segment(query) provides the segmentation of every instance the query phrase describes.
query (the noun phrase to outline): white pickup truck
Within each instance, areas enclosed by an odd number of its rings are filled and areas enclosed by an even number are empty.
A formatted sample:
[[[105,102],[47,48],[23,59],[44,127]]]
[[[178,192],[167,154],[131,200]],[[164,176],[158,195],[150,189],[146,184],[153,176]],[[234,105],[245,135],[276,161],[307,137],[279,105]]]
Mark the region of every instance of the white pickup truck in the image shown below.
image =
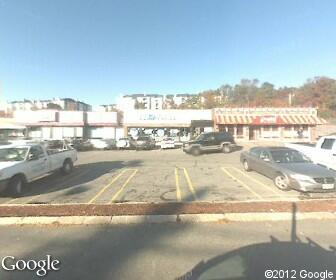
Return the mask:
[[[24,185],[59,170],[61,170],[63,174],[69,174],[73,168],[73,164],[77,159],[77,151],[71,148],[56,150],[55,149],[51,150],[46,149],[44,145],[38,144],[29,143],[25,144],[17,144],[0,146],[0,191],[7,189],[12,196],[19,196],[22,194]]]
[[[314,163],[325,166],[330,169],[336,170],[336,135],[327,136],[321,137],[315,145],[303,144],[295,144],[291,143],[285,144],[285,146],[296,150],[302,153],[311,159]]]

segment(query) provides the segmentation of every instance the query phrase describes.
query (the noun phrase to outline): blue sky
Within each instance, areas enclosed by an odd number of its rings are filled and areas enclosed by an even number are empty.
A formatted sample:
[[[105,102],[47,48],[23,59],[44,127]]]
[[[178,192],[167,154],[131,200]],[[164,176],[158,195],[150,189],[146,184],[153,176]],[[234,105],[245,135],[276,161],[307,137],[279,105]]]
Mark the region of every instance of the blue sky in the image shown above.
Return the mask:
[[[117,0],[0,0],[0,86],[4,97],[9,100],[29,98],[73,97],[96,105],[114,102],[116,97],[122,94],[143,93],[195,93],[227,83],[231,84],[239,82],[243,78],[257,78],[262,81],[268,81],[278,86],[294,86],[303,84],[307,78],[323,75],[336,78],[336,1],[319,0],[262,0],[253,1],[231,0],[168,0]]]

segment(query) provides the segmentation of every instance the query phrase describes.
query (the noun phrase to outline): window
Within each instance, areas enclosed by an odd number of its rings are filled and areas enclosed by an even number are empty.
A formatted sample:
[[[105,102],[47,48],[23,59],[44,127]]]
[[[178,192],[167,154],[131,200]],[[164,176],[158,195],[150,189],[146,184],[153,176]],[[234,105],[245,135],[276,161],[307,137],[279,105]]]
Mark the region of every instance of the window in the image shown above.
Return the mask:
[[[35,146],[31,147],[31,148],[29,153],[33,155],[38,158],[40,158],[44,157],[44,153],[41,147],[39,146]]]
[[[264,160],[265,159],[270,159],[270,157],[267,151],[262,151],[260,154],[260,159]]]
[[[243,136],[243,126],[241,125],[237,125],[237,134],[238,138],[239,136]]]
[[[334,144],[335,140],[336,139],[330,139],[326,138],[323,142],[321,146],[322,149],[331,150]]]
[[[253,148],[250,150],[250,154],[256,157],[259,157],[261,152],[260,148]]]

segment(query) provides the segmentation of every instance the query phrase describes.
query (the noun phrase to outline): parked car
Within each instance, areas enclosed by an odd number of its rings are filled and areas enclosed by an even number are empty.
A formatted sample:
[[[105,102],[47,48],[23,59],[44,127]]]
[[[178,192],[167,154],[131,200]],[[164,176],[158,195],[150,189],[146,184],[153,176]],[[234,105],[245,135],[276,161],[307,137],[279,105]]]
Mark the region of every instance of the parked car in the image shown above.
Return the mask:
[[[241,153],[240,160],[246,172],[253,170],[270,178],[273,179],[275,186],[284,191],[294,189],[305,192],[312,192],[335,191],[335,184],[336,172],[315,164],[303,154],[296,150],[284,147],[253,147],[249,151]]]
[[[70,148],[57,152],[54,151],[50,152],[42,144],[26,144],[24,145],[9,145],[0,147],[0,172],[1,176],[0,187],[1,190],[7,189],[12,195],[17,196],[22,194],[24,185],[35,180],[58,170],[61,170],[63,174],[69,174],[73,168],[73,164],[77,159],[77,154],[76,150]]]
[[[129,138],[121,138],[117,140],[116,145],[117,149],[129,149],[134,148],[134,140],[132,138],[128,137]]]
[[[299,151],[304,154],[308,157],[315,163],[325,166],[331,169],[336,170],[336,135],[332,135],[328,136],[321,137],[318,141],[314,147],[314,145],[296,144],[291,143],[285,144],[285,146]]]
[[[77,140],[73,140],[70,145],[72,147],[78,151],[85,151],[92,150],[93,148],[93,146],[91,142],[87,140],[79,140],[75,139]]]
[[[105,150],[110,150],[116,148],[116,141],[113,139],[90,139],[90,143],[92,144],[94,149]]]
[[[175,148],[175,142],[174,138],[170,137],[167,137],[163,139],[162,140],[160,143],[160,148],[163,149],[171,149]]]
[[[135,140],[134,141],[134,146],[136,150],[147,150],[154,149],[155,147],[155,141],[149,136],[140,136]]]
[[[233,137],[230,133],[226,132],[212,132],[208,133],[204,133],[199,135],[195,140],[189,141],[183,144],[183,151],[195,155],[199,155],[202,153],[210,151],[220,151],[226,153],[230,153],[236,145]]]

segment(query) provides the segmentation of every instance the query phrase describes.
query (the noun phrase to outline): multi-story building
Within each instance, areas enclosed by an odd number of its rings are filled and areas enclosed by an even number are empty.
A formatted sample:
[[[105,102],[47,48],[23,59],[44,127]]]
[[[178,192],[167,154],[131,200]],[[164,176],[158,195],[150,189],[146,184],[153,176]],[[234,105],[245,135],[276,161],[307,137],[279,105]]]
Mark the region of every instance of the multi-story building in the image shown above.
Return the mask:
[[[163,95],[153,94],[134,94],[132,95],[126,95],[122,97],[118,100],[117,105],[116,107],[120,110],[124,111],[136,109],[159,110],[163,109],[164,100],[164,96]]]
[[[15,111],[28,111],[33,110],[54,109],[58,109],[72,111],[90,111],[93,109],[89,104],[69,98],[53,98],[55,99],[41,100],[29,100],[25,99],[22,101],[13,101],[8,103],[8,110],[12,112]]]

